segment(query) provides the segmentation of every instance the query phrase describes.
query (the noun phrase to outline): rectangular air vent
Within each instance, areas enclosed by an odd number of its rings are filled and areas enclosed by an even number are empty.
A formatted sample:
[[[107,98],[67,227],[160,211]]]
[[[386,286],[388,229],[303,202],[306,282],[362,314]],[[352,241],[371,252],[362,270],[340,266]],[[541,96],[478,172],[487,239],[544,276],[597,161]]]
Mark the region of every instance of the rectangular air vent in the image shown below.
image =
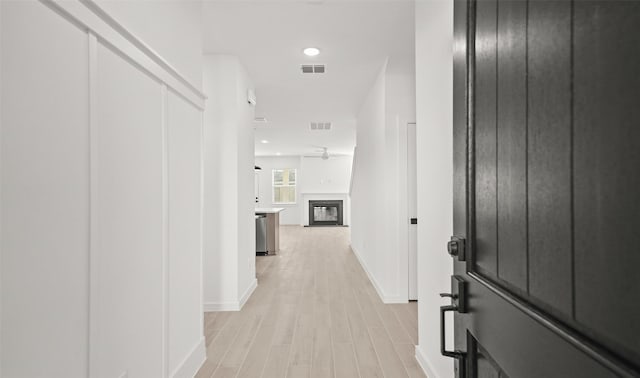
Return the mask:
[[[313,130],[330,130],[332,125],[331,122],[311,122],[310,125],[310,129]]]
[[[312,74],[325,73],[325,64],[311,65],[304,64],[306,65],[301,65],[301,67],[302,73],[307,74]]]

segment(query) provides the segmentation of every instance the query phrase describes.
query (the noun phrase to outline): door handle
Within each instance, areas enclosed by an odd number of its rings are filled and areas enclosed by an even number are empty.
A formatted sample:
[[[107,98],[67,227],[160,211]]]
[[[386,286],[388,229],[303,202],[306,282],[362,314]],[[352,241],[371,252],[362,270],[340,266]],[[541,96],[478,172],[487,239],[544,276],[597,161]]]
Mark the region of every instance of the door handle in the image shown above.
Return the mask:
[[[447,351],[445,343],[446,335],[446,329],[445,324],[446,320],[445,313],[453,311],[457,312],[459,308],[455,305],[449,305],[445,306],[440,306],[440,344],[441,354],[446,357],[454,358],[459,360],[463,360],[466,354],[458,350],[452,351]]]

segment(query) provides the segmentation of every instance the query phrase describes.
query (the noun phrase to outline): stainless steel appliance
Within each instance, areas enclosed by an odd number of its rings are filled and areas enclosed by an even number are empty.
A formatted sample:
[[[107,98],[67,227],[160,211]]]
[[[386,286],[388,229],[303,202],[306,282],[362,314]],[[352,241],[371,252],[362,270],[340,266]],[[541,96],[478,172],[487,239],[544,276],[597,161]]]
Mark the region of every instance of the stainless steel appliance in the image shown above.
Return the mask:
[[[256,254],[267,254],[268,250],[267,249],[267,218],[266,214],[258,214],[255,216],[256,226]]]

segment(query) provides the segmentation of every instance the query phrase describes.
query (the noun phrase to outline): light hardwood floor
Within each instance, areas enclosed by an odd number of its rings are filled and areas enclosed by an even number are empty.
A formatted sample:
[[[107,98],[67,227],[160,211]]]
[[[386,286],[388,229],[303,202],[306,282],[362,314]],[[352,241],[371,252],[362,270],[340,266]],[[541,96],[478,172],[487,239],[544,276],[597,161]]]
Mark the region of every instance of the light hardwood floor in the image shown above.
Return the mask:
[[[340,227],[311,227],[283,226],[280,233],[281,253],[275,256],[256,257],[258,287],[240,312],[211,312],[205,314],[205,332],[207,347],[207,360],[198,373],[196,378],[225,377],[287,377],[291,378],[310,377],[388,377],[425,377],[414,358],[414,347],[417,342],[417,303],[384,305],[349,247],[349,229]]]

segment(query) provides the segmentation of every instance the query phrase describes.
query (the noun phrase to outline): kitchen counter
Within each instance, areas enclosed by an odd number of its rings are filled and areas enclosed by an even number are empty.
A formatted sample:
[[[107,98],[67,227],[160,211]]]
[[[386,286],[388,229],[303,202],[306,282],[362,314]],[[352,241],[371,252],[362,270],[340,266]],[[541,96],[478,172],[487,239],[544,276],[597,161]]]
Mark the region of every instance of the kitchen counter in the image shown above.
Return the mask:
[[[261,214],[278,213],[286,209],[284,208],[255,208],[255,213],[257,214]]]
[[[260,254],[267,254],[271,255],[276,254],[279,250],[279,213],[286,209],[282,208],[255,208],[256,219],[260,215],[266,216],[266,246],[258,242],[260,236],[256,235],[256,252]],[[258,228],[255,229],[258,233]]]

